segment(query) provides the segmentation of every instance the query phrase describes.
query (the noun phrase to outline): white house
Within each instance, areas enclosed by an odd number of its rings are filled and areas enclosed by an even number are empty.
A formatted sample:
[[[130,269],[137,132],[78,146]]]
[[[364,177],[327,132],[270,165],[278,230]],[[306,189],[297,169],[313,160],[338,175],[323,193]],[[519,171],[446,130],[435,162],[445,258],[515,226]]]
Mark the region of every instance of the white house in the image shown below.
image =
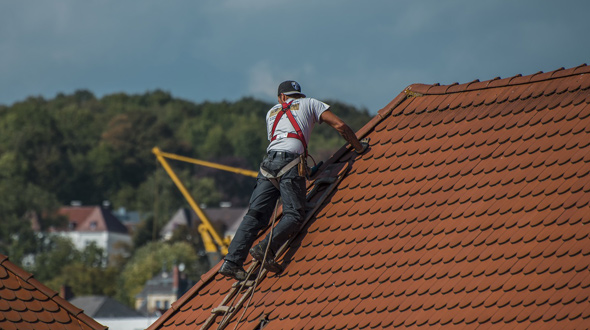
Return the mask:
[[[120,222],[111,212],[109,209],[98,206],[69,206],[60,208],[59,214],[68,218],[68,223],[67,227],[61,228],[54,228],[53,231],[59,234],[70,238],[77,249],[83,249],[92,242],[104,250],[109,260],[116,255],[124,255],[129,252],[126,248],[132,244],[132,240],[127,227]]]

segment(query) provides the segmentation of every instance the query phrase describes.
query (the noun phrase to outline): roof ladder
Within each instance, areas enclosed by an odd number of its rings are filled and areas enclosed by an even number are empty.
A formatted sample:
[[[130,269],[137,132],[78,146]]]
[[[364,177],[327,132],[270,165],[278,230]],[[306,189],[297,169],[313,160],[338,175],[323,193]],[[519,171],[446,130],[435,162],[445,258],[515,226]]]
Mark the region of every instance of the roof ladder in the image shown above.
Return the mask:
[[[232,288],[217,307],[213,308],[210,315],[200,329],[205,330],[210,329],[218,316],[222,315],[223,317],[217,327],[217,330],[223,330],[254,292],[256,282],[265,277],[268,271],[264,268],[257,274],[256,272],[259,268],[261,262],[253,260],[247,270],[247,277],[246,281],[238,281],[232,284]],[[350,162],[338,163],[328,167],[323,173],[330,173],[334,171],[335,167],[338,172],[336,176],[332,177],[319,175],[319,177],[311,183],[312,189],[308,192],[306,197],[307,201],[306,208],[308,208],[305,219],[301,228],[305,227],[308,222],[316,213],[320,207],[331,194],[348,172],[351,166]],[[276,253],[277,259],[286,251],[292,239],[298,235],[294,235],[293,238],[286,242]],[[323,192],[314,202],[310,202],[320,191]],[[254,273],[258,276],[253,278]]]

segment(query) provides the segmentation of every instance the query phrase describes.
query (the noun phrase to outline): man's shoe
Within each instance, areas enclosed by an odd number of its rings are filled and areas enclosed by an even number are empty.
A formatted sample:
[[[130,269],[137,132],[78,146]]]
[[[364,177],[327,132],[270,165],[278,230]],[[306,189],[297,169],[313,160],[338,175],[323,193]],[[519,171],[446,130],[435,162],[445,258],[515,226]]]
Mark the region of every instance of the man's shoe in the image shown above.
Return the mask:
[[[263,265],[263,267],[268,271],[274,273],[281,273],[283,270],[282,266],[273,259],[268,259]]]
[[[261,244],[258,244],[251,248],[249,252],[252,257],[256,260],[260,262],[262,262],[264,258],[265,250],[264,248],[259,245]]]
[[[264,257],[265,253],[265,248],[262,247],[261,244],[258,244],[253,247],[249,251],[253,258],[261,263],[264,259],[263,267],[269,271],[274,273],[278,273],[282,272],[282,267],[274,259],[275,257],[273,252],[269,250],[266,256],[266,260]]]
[[[224,276],[231,277],[239,281],[242,281],[246,279],[247,275],[247,274],[244,269],[240,266],[230,261],[226,260],[222,265],[218,271],[218,273]]]

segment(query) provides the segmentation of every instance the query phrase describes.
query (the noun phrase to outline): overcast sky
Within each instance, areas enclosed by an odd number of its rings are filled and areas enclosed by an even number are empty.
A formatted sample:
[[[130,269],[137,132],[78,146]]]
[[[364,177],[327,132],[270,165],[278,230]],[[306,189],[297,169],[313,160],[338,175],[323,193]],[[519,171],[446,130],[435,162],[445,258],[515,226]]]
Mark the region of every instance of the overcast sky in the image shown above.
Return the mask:
[[[267,101],[275,101],[277,85],[287,79],[297,80],[307,95],[323,100],[337,100],[376,112],[412,83],[463,83],[478,79],[482,80],[573,67],[590,62],[590,18],[590,1],[500,0],[489,1],[457,0],[400,1],[394,0],[127,0],[0,0],[0,104],[8,105],[32,95],[53,98],[58,92],[71,93],[78,89],[88,89],[99,97],[115,92],[138,93],[159,89],[171,92],[173,96],[197,102],[226,100],[234,101],[244,96],[251,96]]]

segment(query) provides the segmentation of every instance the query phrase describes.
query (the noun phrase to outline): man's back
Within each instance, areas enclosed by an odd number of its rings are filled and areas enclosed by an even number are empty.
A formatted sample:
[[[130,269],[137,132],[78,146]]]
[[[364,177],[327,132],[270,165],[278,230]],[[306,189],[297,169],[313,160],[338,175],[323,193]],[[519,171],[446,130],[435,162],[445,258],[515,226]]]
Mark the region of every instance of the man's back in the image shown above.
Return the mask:
[[[276,150],[287,151],[299,154],[304,153],[304,148],[302,144],[299,140],[291,138],[287,138],[287,133],[295,133],[295,129],[287,116],[282,116],[277,124],[274,134],[276,138],[273,142],[272,129],[278,114],[282,109],[282,104],[277,104],[267,112],[266,119],[268,140],[271,141],[266,151]],[[315,123],[320,122],[320,118],[323,112],[329,109],[329,105],[312,98],[300,98],[298,99],[288,99],[287,103],[292,102],[290,106],[290,110],[302,131],[307,144]]]

